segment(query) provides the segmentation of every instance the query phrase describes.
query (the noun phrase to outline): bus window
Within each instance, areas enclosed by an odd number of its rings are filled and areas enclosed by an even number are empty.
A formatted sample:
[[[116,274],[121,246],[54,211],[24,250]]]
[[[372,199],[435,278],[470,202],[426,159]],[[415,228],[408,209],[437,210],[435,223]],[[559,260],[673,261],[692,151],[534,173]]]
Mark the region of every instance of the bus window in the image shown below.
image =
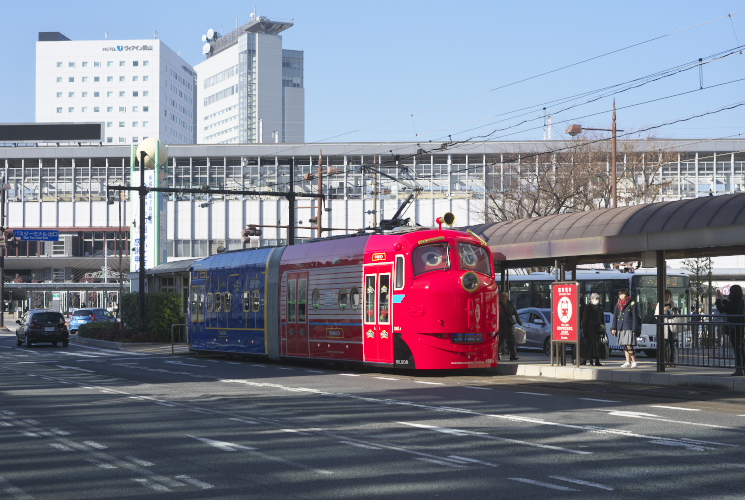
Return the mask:
[[[448,246],[445,242],[436,244],[421,246],[414,250],[413,255],[414,272],[415,276],[431,271],[438,270],[445,270],[450,268],[450,264]]]

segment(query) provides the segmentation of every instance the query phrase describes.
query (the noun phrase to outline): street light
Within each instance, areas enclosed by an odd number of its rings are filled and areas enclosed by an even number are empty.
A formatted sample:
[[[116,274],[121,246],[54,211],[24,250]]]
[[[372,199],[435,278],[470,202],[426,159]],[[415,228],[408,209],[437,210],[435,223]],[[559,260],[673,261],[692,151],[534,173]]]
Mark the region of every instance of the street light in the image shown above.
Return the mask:
[[[583,130],[602,131],[609,131],[612,133],[611,170],[612,203],[612,208],[617,208],[617,181],[616,174],[617,140],[617,131],[624,131],[616,129],[616,104],[614,99],[613,104],[612,125],[612,129],[588,128],[584,128],[579,124],[573,124],[568,127],[566,133],[573,137],[583,132]]]

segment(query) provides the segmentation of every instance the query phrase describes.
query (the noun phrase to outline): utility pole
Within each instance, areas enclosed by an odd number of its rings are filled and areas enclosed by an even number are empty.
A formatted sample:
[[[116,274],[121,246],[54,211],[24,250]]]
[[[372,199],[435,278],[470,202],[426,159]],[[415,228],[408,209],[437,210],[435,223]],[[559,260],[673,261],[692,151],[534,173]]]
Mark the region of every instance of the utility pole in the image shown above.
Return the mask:
[[[616,103],[614,98],[613,102],[612,125],[612,145],[611,160],[612,164],[611,168],[612,176],[612,208],[617,208],[617,172],[616,174],[617,166],[617,143],[616,114]]]
[[[317,219],[316,223],[317,229],[317,237],[320,238],[322,237],[322,224],[323,202],[323,198],[319,197],[317,200],[317,211],[316,215]],[[323,191],[323,187],[322,180],[323,176],[322,163],[322,149],[319,153],[318,166],[318,192],[322,197]]]
[[[140,235],[139,250],[139,261],[140,265],[139,272],[139,326],[140,332],[144,332],[145,328],[145,286],[146,280],[145,257],[145,241],[146,239],[145,226],[146,197],[148,192],[145,183],[145,158],[148,154],[144,151],[141,151],[140,160],[140,177],[139,200],[139,208],[140,212],[139,217],[139,231]]]
[[[2,240],[2,244],[0,247],[0,327],[4,327],[4,315],[5,311],[4,290],[4,263],[7,244],[5,232],[6,227],[5,220],[5,206],[6,200],[5,177],[4,175],[2,181],[2,186],[0,186],[0,237]]]

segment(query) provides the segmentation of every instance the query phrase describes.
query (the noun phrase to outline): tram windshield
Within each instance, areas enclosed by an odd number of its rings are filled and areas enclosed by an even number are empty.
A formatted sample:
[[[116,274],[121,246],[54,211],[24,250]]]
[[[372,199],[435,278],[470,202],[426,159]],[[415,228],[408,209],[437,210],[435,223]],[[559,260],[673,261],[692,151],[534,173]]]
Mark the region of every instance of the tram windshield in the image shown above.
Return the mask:
[[[466,243],[459,243],[458,245],[460,260],[460,265],[461,269],[475,271],[489,276],[491,269],[488,252],[482,246]]]
[[[414,274],[419,275],[430,271],[439,270],[445,270],[450,268],[449,252],[447,243],[437,243],[418,247],[414,250],[413,255]]]

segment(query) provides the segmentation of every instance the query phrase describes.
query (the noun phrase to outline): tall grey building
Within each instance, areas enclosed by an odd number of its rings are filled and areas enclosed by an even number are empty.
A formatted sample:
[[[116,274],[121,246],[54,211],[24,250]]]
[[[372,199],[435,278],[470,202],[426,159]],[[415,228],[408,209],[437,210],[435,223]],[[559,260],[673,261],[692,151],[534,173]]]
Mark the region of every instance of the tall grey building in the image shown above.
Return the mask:
[[[197,74],[197,142],[201,144],[232,144],[285,142],[304,143],[304,120],[303,51],[283,49],[280,33],[293,26],[292,22],[272,21],[265,17],[252,14],[250,21],[223,36],[211,29],[203,36],[205,61],[195,66]]]

